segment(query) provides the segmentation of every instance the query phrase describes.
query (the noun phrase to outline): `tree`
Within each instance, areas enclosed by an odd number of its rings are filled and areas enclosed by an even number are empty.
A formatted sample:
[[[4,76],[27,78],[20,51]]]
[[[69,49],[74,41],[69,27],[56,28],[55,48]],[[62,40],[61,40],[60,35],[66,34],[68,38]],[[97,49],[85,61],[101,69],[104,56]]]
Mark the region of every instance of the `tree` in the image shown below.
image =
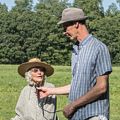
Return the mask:
[[[6,5],[2,5],[0,4],[0,35],[0,63],[6,63],[17,64],[22,63],[26,61],[32,57],[38,57],[47,62],[56,65],[70,65],[71,59],[70,61],[71,54],[72,44],[74,44],[63,35],[63,29],[62,27],[57,25],[57,23],[64,8],[71,6],[72,5],[68,4],[68,0],[40,0],[35,7],[35,9],[32,8],[32,0],[16,0],[16,5],[11,11],[7,11],[7,9]],[[84,9],[87,16],[94,16],[94,19],[90,19],[86,22],[88,23],[90,28],[89,28],[91,32],[101,40],[109,47],[112,58],[112,63],[115,64],[120,64],[120,41],[120,24],[119,26],[120,20],[120,12],[112,3],[112,7],[105,13],[105,17],[103,14],[102,5],[101,0],[90,0],[92,1],[84,0],[75,0],[74,7],[75,5]]]
[[[120,8],[120,0],[116,0],[116,1],[119,5]]]
[[[2,13],[6,12],[4,13],[8,12],[8,8],[7,8],[6,4],[3,4],[3,6],[0,2],[0,13]]]
[[[12,10],[15,11],[19,11],[17,12],[21,13],[25,11],[31,11],[32,9],[32,0],[15,0],[15,5],[16,3],[15,8],[14,6]]]
[[[120,19],[120,14],[115,15],[117,16],[107,16],[104,18],[100,20],[96,20],[91,22],[90,26],[92,27],[90,28],[93,34],[96,36],[107,45],[110,51],[111,56],[112,60],[112,63],[116,65],[119,64],[120,66],[120,23],[119,25]]]
[[[71,46],[68,47],[68,41],[66,46],[66,44],[65,39],[61,33],[62,33],[62,29],[58,26],[57,25],[58,19],[62,12],[65,7],[66,7],[67,3],[64,2],[66,1],[60,2],[58,1],[60,0],[54,0],[54,2],[50,0],[43,0],[45,1],[41,1],[37,4],[36,9],[38,16],[41,16],[42,23],[41,27],[43,28],[39,30],[40,33],[44,33],[40,36],[40,39],[42,47],[42,51],[40,57],[44,59],[46,61],[53,64],[66,64],[70,64],[70,50],[66,50]],[[48,30],[49,28],[49,32]],[[66,63],[65,62],[66,59]]]
[[[104,16],[104,12],[102,4],[102,0],[75,0],[74,5],[75,7],[82,8],[86,14],[87,15],[91,17],[97,19],[95,18],[100,18]]]
[[[106,12],[106,16],[111,16],[111,17],[116,15],[120,13],[120,11],[118,9],[116,4],[114,3],[112,3],[109,7],[107,11]]]

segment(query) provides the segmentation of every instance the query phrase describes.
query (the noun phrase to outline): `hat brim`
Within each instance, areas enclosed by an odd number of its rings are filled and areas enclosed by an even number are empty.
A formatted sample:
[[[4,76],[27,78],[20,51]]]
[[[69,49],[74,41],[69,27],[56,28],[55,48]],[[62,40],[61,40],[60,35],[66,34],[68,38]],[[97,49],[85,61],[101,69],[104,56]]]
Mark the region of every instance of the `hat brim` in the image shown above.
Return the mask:
[[[47,77],[52,75],[54,72],[54,70],[52,66],[43,62],[28,62],[21,64],[18,68],[18,73],[23,77],[25,77],[25,72],[26,72],[30,69],[34,67],[41,67],[45,68],[46,72],[45,70],[45,74]]]
[[[83,18],[75,19],[68,20],[64,21],[62,20],[57,23],[58,25],[63,24],[69,22],[76,21],[80,21],[88,19],[88,16],[84,16]]]

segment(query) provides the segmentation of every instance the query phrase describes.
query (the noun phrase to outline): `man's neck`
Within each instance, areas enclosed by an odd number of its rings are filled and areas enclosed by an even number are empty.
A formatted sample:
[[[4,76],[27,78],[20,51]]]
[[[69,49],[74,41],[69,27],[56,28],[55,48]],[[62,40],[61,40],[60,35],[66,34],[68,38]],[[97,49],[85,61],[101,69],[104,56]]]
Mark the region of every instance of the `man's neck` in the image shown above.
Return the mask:
[[[86,27],[85,27],[82,29],[78,30],[77,40],[80,42],[84,40],[86,38],[88,38],[86,37],[90,34],[89,33]]]
[[[77,39],[80,43],[81,42],[86,38],[88,37],[89,33],[87,34],[82,34],[80,37],[79,35]]]

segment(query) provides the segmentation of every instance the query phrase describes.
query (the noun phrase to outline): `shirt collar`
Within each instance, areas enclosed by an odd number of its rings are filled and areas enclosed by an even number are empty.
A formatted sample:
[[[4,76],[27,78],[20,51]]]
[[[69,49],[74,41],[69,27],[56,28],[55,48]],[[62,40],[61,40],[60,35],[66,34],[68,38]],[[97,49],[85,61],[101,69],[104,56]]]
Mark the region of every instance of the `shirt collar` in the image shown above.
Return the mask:
[[[80,46],[83,46],[87,44],[91,39],[89,39],[93,36],[90,34],[81,42],[79,42],[77,41],[76,43],[73,47],[73,51],[77,54]]]
[[[93,36],[90,34],[84,39],[82,40],[84,41],[79,42],[79,46],[83,45],[81,46],[83,46],[87,44],[91,39],[89,39]]]

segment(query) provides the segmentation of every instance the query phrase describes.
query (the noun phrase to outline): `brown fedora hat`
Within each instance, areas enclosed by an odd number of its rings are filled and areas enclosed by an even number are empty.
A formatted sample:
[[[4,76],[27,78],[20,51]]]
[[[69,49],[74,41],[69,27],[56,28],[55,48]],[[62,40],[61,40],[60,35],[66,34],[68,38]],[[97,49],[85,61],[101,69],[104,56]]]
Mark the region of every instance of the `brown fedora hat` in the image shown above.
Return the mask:
[[[46,76],[51,76],[54,72],[54,68],[50,65],[45,62],[43,62],[39,59],[37,58],[33,58],[29,60],[29,61],[22,64],[18,66],[18,73],[23,77],[25,77],[25,72],[26,72],[30,69],[34,67],[41,67],[45,68],[46,72],[45,73]]]
[[[57,24],[63,24],[67,22],[76,21],[81,20],[85,20],[89,17],[87,16],[85,16],[83,10],[79,8],[75,8],[74,7],[70,8],[67,8],[63,10],[62,14],[62,18],[61,19]]]

